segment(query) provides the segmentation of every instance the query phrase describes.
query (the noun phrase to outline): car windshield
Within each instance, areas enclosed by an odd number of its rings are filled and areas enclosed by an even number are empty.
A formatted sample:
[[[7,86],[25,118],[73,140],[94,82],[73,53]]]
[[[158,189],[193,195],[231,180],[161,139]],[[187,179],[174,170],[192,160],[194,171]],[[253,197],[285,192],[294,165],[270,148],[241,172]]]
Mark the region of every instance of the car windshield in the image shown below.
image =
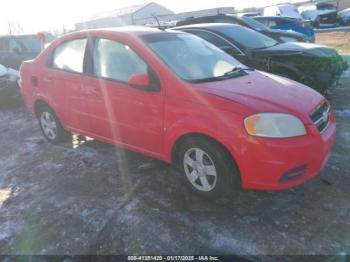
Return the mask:
[[[247,49],[261,49],[270,47],[278,44],[278,42],[271,38],[265,35],[255,31],[248,28],[235,26],[226,26],[224,27],[220,27],[216,29],[218,31]]]
[[[161,34],[152,34],[143,36],[142,38],[155,54],[161,58],[164,62],[176,75],[185,80],[191,82],[202,82],[227,79],[228,73],[243,67],[238,61],[210,43],[195,36],[183,33],[165,33]],[[235,75],[229,74],[231,76]]]
[[[317,7],[317,9],[322,10],[336,10],[336,7],[334,5],[330,4],[318,4]]]
[[[264,31],[269,29],[269,28],[265,26],[265,25],[260,22],[259,22],[252,18],[245,16],[241,16],[240,19],[250,27],[254,29],[255,30],[260,31]]]

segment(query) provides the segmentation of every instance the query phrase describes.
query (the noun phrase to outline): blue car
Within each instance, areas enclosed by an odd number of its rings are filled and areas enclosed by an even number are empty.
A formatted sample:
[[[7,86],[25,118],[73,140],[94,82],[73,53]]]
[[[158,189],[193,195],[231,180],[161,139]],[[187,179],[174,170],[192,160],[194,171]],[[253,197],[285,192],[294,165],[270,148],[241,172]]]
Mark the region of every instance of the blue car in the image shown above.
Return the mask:
[[[253,18],[262,23],[268,27],[272,29],[287,30],[291,30],[306,35],[308,38],[308,42],[315,42],[315,34],[310,22],[302,20],[291,18],[275,16],[257,16]]]

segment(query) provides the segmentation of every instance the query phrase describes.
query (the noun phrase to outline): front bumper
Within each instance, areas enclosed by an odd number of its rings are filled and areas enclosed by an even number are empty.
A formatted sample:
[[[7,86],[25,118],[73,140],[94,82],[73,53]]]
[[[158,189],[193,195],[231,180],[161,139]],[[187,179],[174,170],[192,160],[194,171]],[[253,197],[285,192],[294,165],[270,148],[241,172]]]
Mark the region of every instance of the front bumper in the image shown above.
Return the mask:
[[[312,63],[305,66],[305,64],[299,68],[301,76],[301,82],[322,92],[332,86],[339,78],[342,74],[348,67],[347,62],[339,56],[329,59],[316,59]]]
[[[294,138],[280,139],[271,139],[251,137],[247,137],[248,144],[244,149],[243,161],[239,163],[241,174],[243,188],[247,189],[266,190],[281,190],[291,188],[297,186],[314,177],[321,171],[326,164],[329,158],[331,150],[335,140],[336,132],[334,114],[332,113],[329,125],[321,134],[314,125],[307,125],[308,135]]]

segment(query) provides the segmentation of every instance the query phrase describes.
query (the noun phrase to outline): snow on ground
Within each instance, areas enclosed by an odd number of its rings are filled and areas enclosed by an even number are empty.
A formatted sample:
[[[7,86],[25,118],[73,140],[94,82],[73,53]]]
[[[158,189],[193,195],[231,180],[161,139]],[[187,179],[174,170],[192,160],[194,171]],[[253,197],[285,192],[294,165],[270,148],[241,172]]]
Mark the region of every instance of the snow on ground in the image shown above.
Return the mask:
[[[232,197],[216,201],[203,200],[191,194],[183,184],[181,175],[171,167],[159,161],[94,141],[84,141],[77,136],[73,139],[81,144],[76,147],[71,143],[55,146],[46,142],[41,135],[36,120],[22,108],[0,112],[0,254],[200,254],[336,254],[350,251],[350,208],[349,204],[350,164],[349,144],[350,134],[350,104],[350,78],[343,78],[341,87],[333,92],[331,102],[336,112],[338,135],[334,151],[326,168],[317,178],[295,189],[279,192],[236,191]]]

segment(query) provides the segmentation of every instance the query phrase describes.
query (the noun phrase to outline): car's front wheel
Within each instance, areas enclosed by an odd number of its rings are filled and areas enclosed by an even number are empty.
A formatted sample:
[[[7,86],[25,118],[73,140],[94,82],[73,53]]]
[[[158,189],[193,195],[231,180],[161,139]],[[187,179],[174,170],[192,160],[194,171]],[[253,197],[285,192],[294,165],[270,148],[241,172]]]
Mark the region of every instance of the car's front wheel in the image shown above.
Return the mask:
[[[232,159],[222,146],[215,142],[204,138],[193,137],[193,138],[188,139],[183,143],[180,146],[178,154],[178,165],[183,171],[187,185],[196,193],[204,197],[211,198],[217,198],[233,191],[240,183],[238,171]]]
[[[54,144],[56,144],[65,141],[69,137],[69,133],[65,130],[63,128],[59,120],[54,112],[51,108],[47,106],[43,106],[42,108],[41,106],[38,116],[39,124],[42,132],[45,138],[50,142]]]

